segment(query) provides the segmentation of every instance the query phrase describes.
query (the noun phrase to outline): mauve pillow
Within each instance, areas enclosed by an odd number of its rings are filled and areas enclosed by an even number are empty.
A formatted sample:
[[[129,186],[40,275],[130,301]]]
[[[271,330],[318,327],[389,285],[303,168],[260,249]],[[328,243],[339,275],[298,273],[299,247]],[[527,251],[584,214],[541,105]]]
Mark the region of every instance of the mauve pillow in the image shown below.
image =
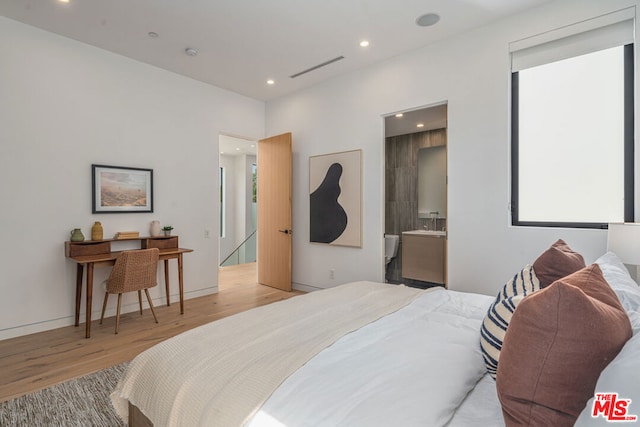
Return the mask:
[[[497,372],[497,387],[506,426],[534,425],[572,426],[587,402],[593,395],[597,380],[601,372],[616,355],[632,335],[629,319],[614,292],[603,277],[601,269],[596,263],[555,282],[544,289],[530,295],[520,303],[511,320],[505,336]]]
[[[561,238],[539,256],[533,264],[533,268],[542,288],[546,287],[555,281],[579,270],[586,266],[584,259],[580,254],[574,251]]]

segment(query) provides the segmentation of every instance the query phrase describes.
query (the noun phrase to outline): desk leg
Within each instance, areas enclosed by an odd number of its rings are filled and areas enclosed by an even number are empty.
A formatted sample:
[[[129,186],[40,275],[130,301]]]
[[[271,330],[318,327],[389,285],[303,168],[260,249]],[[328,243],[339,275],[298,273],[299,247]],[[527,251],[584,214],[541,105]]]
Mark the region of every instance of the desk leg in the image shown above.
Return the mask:
[[[183,277],[183,257],[181,253],[178,256],[178,270],[179,286],[180,308],[180,313],[184,315],[184,300]]]
[[[82,284],[83,272],[83,264],[77,264],[76,283],[76,291],[75,322],[75,327],[79,326],[80,309],[81,303]]]
[[[167,302],[167,306],[170,306],[170,292],[169,271],[169,260],[165,258],[164,263],[164,268],[165,282],[166,294]]]
[[[94,263],[87,263],[86,292],[86,329],[85,338],[90,338],[91,325],[92,309],[92,297],[93,283]]]

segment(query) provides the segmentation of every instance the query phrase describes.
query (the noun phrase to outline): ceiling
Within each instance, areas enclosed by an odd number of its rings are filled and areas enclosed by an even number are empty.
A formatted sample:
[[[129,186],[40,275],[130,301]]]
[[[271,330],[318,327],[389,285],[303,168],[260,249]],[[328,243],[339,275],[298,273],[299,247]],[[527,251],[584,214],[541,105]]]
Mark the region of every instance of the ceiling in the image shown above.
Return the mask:
[[[257,141],[254,141],[222,134],[219,137],[219,153],[222,155],[232,156],[247,155],[257,155]]]
[[[435,106],[427,107],[420,109],[409,111],[400,112],[396,114],[385,117],[385,137],[389,137],[427,131],[429,130],[447,128],[447,104],[442,104]]]
[[[70,0],[65,4],[59,0],[1,0],[0,15],[37,27],[260,100],[270,100],[334,77],[478,27],[549,1],[545,0],[211,0]],[[435,25],[427,27],[416,26],[416,18],[427,13],[437,13],[441,20]],[[345,58],[295,78],[290,76],[341,56]],[[197,49],[197,56],[190,56],[184,52],[188,48]],[[371,43],[365,49],[358,44],[365,39]],[[275,83],[268,86],[267,79],[273,79]]]

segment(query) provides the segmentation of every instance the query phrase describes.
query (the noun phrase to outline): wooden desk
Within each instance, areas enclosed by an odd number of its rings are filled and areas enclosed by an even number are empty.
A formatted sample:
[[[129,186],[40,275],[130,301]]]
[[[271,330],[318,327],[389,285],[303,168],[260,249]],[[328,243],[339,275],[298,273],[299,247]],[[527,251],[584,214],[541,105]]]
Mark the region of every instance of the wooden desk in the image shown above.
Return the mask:
[[[164,269],[167,306],[170,306],[169,277],[169,259],[177,259],[178,265],[179,294],[180,302],[180,314],[184,313],[183,263],[183,254],[194,250],[178,247],[178,236],[169,237],[141,237],[133,239],[111,239],[99,241],[65,242],[65,253],[68,258],[77,264],[76,283],[76,293],[75,326],[79,326],[83,274],[85,264],[87,268],[86,283],[86,301],[85,338],[90,338],[92,306],[93,282],[94,268],[113,266],[120,251],[111,251],[111,242],[117,241],[136,240],[141,242],[141,249],[157,247],[159,251],[159,259],[164,261]]]

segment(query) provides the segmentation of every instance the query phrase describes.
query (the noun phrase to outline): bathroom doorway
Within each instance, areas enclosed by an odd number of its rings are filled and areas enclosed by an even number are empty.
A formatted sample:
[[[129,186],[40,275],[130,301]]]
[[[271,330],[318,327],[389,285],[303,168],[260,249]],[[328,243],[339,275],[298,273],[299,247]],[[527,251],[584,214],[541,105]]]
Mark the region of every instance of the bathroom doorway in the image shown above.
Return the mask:
[[[384,116],[385,142],[385,211],[384,232],[385,236],[399,236],[385,239],[385,280],[390,283],[399,283],[424,288],[435,286],[446,286],[447,247],[446,243],[447,223],[447,103],[442,103],[418,109],[401,111]],[[433,240],[425,241],[425,246],[430,248],[428,252],[417,254],[406,254],[410,247],[405,248],[404,275],[403,271],[403,232],[413,234],[421,238],[440,239],[439,244],[433,246]],[[415,268],[407,263],[416,258],[419,263],[417,273]],[[428,263],[428,271],[423,270]]]

